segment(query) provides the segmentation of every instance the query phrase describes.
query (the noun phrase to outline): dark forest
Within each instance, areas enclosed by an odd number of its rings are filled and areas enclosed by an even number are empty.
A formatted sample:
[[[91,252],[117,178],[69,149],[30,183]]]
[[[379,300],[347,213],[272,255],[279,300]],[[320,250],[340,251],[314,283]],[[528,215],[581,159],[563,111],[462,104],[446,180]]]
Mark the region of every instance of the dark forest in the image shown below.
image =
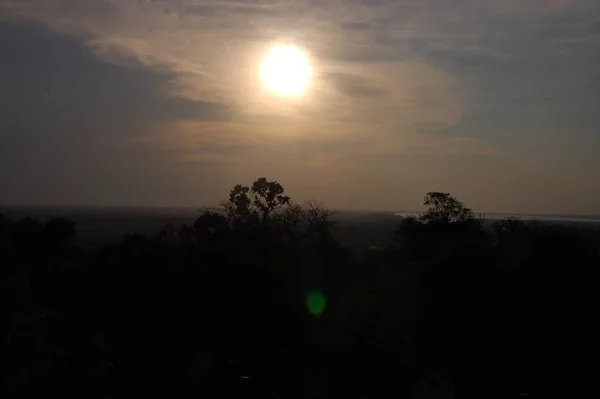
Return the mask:
[[[68,397],[107,398],[148,396],[238,398],[414,397],[429,398],[594,397],[598,352],[600,292],[597,288],[600,262],[599,230],[509,219],[495,222],[492,229],[484,228],[483,219],[449,193],[431,192],[425,196],[423,214],[399,221],[390,246],[358,257],[337,242],[331,233],[334,211],[313,200],[299,205],[286,195],[281,184],[261,177],[250,186],[236,185],[222,204],[202,210],[193,224],[180,227],[167,226],[156,235],[125,234],[119,242],[86,248],[76,244],[77,224],[62,217],[41,223],[30,218],[11,220],[6,216],[0,217],[0,247],[3,341],[3,397]]]

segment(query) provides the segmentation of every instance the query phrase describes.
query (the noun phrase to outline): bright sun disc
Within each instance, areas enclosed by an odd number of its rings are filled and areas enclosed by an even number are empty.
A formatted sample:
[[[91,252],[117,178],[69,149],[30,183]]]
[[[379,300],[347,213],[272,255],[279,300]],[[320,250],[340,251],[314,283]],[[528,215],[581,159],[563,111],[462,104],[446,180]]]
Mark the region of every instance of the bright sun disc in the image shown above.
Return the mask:
[[[261,75],[267,87],[276,93],[282,95],[297,95],[301,93],[305,90],[312,75],[312,70],[305,54],[296,47],[292,45],[280,45],[270,50],[266,57],[261,69]]]

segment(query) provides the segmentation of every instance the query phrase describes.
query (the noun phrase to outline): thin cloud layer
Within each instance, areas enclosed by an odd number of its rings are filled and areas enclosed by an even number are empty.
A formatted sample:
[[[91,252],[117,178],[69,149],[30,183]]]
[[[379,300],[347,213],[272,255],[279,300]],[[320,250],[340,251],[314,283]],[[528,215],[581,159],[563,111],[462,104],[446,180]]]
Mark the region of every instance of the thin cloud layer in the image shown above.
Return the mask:
[[[402,106],[410,101],[419,107],[419,97],[410,98],[406,92],[421,80],[423,89],[431,77],[443,84],[451,84],[452,79],[411,57],[385,62],[372,63],[364,57],[353,62],[336,59],[334,48],[358,53],[369,45],[369,34],[356,30],[354,40],[347,40],[347,35],[339,26],[359,21],[376,20],[376,12],[368,6],[356,4],[348,6],[342,2],[223,2],[201,1],[143,2],[126,0],[117,2],[76,2],[69,1],[43,2],[4,2],[12,13],[36,19],[53,29],[79,36],[104,60],[127,65],[133,58],[150,67],[168,67],[178,76],[172,88],[173,93],[187,98],[212,102],[224,102],[240,108],[248,115],[274,115],[318,117],[340,120],[366,107],[358,102],[367,94],[342,90],[332,76],[339,76],[349,70],[367,86],[373,86],[379,90],[380,104],[387,107]],[[308,97],[299,103],[283,104],[265,91],[257,75],[261,59],[271,42],[293,40],[312,52],[317,76]],[[415,114],[411,109],[397,114],[397,120],[402,119],[404,124]],[[370,105],[374,98],[367,95]]]
[[[268,173],[271,167],[290,178],[290,184],[305,185],[293,168],[330,169],[329,181],[348,184],[342,174],[355,175],[355,183],[372,180],[382,168],[414,170],[424,180],[439,185],[440,168],[454,172],[444,178],[475,201],[475,206],[502,211],[504,198],[479,196],[461,182],[462,162],[472,163],[476,180],[486,176],[502,176],[497,192],[511,190],[507,171],[527,169],[531,185],[545,169],[549,175],[558,159],[574,165],[569,173],[556,174],[547,184],[559,186],[562,179],[578,180],[578,195],[600,199],[600,188],[594,181],[595,151],[600,145],[595,131],[600,121],[594,110],[599,99],[600,7],[594,0],[478,1],[348,0],[318,1],[102,0],[0,0],[0,20],[13,26],[35,21],[49,31],[83,44],[100,62],[122,71],[157,76],[151,94],[141,87],[130,89],[137,97],[126,99],[106,93],[106,104],[82,101],[77,113],[84,126],[90,125],[98,137],[120,129],[123,147],[145,149],[183,166],[199,162],[243,164],[247,172]],[[316,74],[305,97],[285,101],[266,91],[257,75],[262,57],[273,43],[291,41],[308,51]],[[12,113],[32,112],[25,100],[4,107]],[[378,190],[386,190],[385,178],[376,178]],[[557,210],[567,205],[559,201],[545,210]],[[57,132],[64,128],[56,117],[52,124]],[[109,114],[98,122],[96,109]],[[314,183],[323,189],[312,196],[324,195],[326,184]],[[391,195],[387,207],[402,199]],[[39,104],[50,115],[59,111]],[[369,206],[358,200],[350,207]],[[22,89],[11,87],[17,99]],[[286,168],[276,168],[279,162],[286,162]],[[334,203],[345,203],[334,195]]]

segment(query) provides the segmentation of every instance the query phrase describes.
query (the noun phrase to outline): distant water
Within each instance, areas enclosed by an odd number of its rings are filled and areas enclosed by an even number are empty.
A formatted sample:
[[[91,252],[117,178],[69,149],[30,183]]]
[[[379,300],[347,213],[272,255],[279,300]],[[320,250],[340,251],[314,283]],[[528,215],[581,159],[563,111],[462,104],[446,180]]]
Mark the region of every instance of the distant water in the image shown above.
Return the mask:
[[[487,220],[516,219],[529,221],[534,220],[560,222],[577,222],[596,223],[600,223],[600,215],[578,215],[556,214],[534,214],[512,213],[485,213],[481,215]],[[394,215],[403,217],[418,216],[420,212],[395,212]]]

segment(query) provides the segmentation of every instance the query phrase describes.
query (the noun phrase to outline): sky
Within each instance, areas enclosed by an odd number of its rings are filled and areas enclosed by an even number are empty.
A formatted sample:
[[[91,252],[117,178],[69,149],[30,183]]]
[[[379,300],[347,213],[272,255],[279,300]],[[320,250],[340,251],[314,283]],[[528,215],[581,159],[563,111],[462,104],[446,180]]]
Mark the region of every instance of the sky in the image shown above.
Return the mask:
[[[207,206],[226,198],[235,183],[250,185],[258,176],[279,181],[294,200],[315,198],[336,209],[419,210],[427,191],[448,191],[479,212],[600,214],[600,31],[600,2],[593,0],[189,0],[0,0],[0,203],[46,205]],[[260,77],[260,67],[270,48],[290,43],[306,52],[314,74],[304,94],[285,98],[267,89]]]

